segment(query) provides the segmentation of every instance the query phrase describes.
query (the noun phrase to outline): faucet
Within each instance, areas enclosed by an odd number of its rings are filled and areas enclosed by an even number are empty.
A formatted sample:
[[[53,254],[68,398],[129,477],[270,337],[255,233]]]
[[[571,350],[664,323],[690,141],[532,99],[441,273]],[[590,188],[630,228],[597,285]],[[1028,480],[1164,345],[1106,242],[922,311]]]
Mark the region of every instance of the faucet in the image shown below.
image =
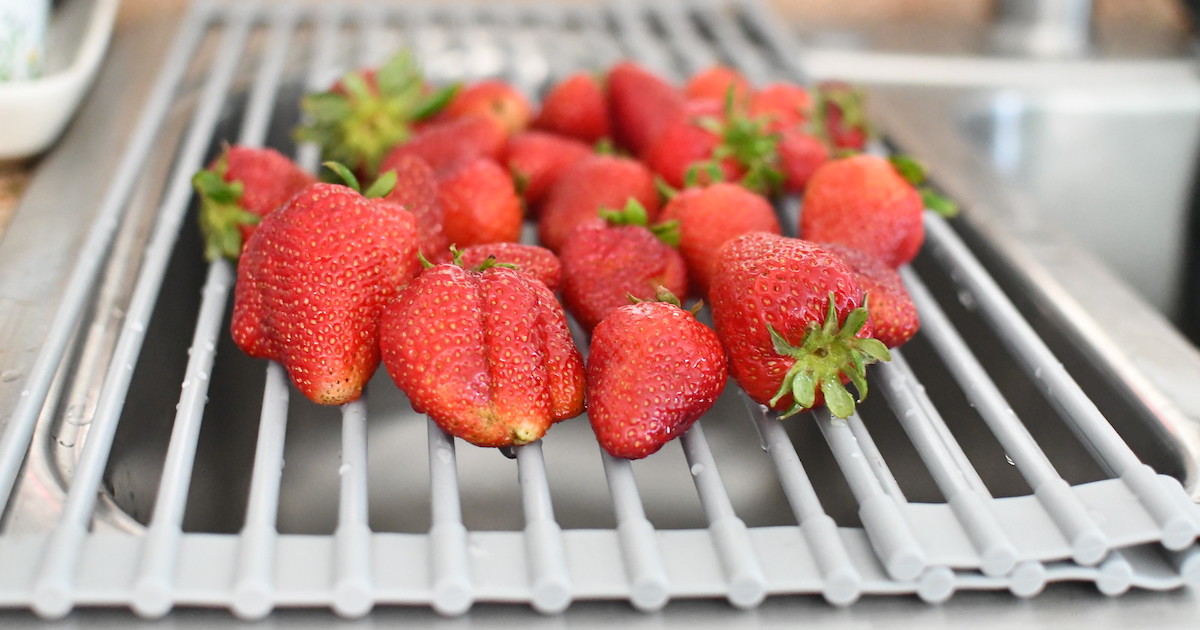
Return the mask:
[[[997,52],[1035,57],[1078,57],[1087,51],[1091,39],[1092,21],[1092,0],[996,0],[994,7],[995,28],[992,42]]]

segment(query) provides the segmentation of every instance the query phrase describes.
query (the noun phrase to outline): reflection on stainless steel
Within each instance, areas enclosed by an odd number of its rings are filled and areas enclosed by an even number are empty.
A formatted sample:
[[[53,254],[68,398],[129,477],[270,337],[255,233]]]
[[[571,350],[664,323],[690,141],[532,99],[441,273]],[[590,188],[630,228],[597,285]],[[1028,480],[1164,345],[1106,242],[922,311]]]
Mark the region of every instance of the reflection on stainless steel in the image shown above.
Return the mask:
[[[0,296],[17,306],[0,342],[17,377],[0,384],[0,492],[13,491],[0,541],[0,604],[58,618],[77,606],[116,605],[153,617],[185,605],[222,607],[250,619],[290,606],[320,606],[352,618],[383,604],[414,604],[462,615],[478,602],[519,602],[555,614],[577,600],[621,600],[650,612],[678,599],[721,599],[739,608],[768,607],[775,596],[808,592],[842,606],[892,592],[941,603],[959,590],[998,590],[1031,597],[1056,580],[1082,580],[1113,596],[1132,588],[1172,591],[1200,578],[1197,511],[1185,492],[1197,488],[1196,400],[1167,384],[1199,374],[1197,354],[1152,310],[1099,308],[1073,284],[1113,297],[1127,290],[1089,260],[1032,225],[998,220],[1021,204],[962,132],[953,111],[922,106],[924,94],[881,91],[875,105],[892,141],[931,162],[937,182],[965,203],[965,216],[950,223],[930,216],[928,248],[905,273],[930,327],[880,370],[859,415],[843,422],[820,411],[783,423],[730,388],[694,431],[649,459],[631,464],[601,455],[584,420],[563,423],[514,460],[452,440],[420,416],[381,372],[363,401],[337,409],[317,407],[292,394],[280,367],[244,357],[224,334],[234,269],[226,263],[203,265],[187,179],[225,140],[278,146],[312,169],[320,156],[291,142],[299,94],[407,43],[442,80],[499,73],[532,94],[574,68],[602,68],[628,54],[678,77],[715,58],[743,67],[757,81],[797,75],[789,34],[758,5],[699,1],[687,4],[446,7],[366,4],[326,7],[196,5],[173,44],[136,120],[124,120],[127,92],[100,90],[80,121],[87,132],[113,115],[129,138],[120,161],[99,170],[88,194],[60,190],[61,172],[76,166],[60,154],[46,164],[0,251]],[[62,222],[61,195],[78,194],[92,221]],[[27,258],[77,250],[73,269]],[[141,41],[116,42],[114,63],[130,60]],[[77,133],[64,144],[90,156],[91,133]],[[1139,337],[1136,352],[1116,343]]]

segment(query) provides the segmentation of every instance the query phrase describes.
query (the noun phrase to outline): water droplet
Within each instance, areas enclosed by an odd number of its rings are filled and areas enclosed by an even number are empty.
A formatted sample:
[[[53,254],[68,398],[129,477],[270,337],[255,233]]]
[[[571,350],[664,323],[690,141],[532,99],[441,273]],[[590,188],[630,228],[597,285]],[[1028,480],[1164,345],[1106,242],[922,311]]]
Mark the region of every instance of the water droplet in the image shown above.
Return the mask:
[[[855,451],[851,453],[851,458],[858,459],[862,457],[862,453],[859,451]]]
[[[1006,453],[1005,455],[1005,459],[1008,465],[1016,466],[1015,465],[1015,461],[1013,460],[1011,456]]]
[[[959,301],[966,309],[975,310],[977,306],[976,300],[973,294],[965,290],[960,290],[957,295]]]
[[[138,321],[134,321],[129,323],[129,328],[135,332],[141,333],[145,331],[145,326],[143,322]]]
[[[436,456],[441,463],[446,464],[451,463],[452,459],[452,454],[449,449],[441,448],[437,448],[436,451]]]
[[[196,378],[200,381],[207,381],[209,377],[209,376],[206,372],[201,372],[196,375]]]
[[[693,465],[690,469],[691,474],[694,476],[698,476],[704,472],[704,466],[698,463]]]
[[[18,370],[11,369],[0,372],[0,382],[12,382],[19,379],[23,374]]]
[[[343,476],[349,473],[352,467],[348,464],[342,464],[339,468],[338,473]]]
[[[30,390],[26,389],[21,391],[20,396],[25,397],[29,396],[31,394]]]
[[[213,352],[215,349],[215,345],[214,343],[210,341],[205,344],[205,350],[209,352]]]

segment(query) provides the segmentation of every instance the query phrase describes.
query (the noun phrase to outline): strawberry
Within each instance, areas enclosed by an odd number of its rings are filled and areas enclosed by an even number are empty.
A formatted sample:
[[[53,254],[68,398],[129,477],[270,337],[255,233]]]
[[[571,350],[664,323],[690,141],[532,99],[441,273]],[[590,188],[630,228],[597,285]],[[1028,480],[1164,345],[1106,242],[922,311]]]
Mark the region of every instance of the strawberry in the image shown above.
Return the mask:
[[[387,153],[379,168],[381,172],[393,168],[396,160],[405,155],[410,155],[424,159],[440,176],[466,163],[481,157],[500,160],[507,138],[505,129],[496,118],[488,116],[468,115],[459,118],[431,122],[420,129],[407,141],[397,146]]]
[[[696,320],[692,312],[682,309],[676,301],[645,301],[617,308],[604,318],[593,331],[587,363],[586,393],[589,421],[602,448],[613,457],[639,459],[656,452],[669,441],[685,433],[697,419],[710,409],[725,386],[727,374],[726,357],[714,330]]]
[[[815,92],[814,114],[819,133],[824,137],[829,146],[836,150],[863,151],[872,133],[865,111],[865,93],[860,89],[841,81],[823,81],[817,85]]]
[[[779,131],[778,156],[778,167],[783,176],[783,187],[785,191],[798,194],[803,193],[812,174],[829,159],[828,149],[821,140],[797,127],[790,127]]]
[[[751,398],[789,416],[824,402],[836,417],[846,418],[855,410],[855,399],[844,386],[845,380],[853,383],[861,398],[867,394],[866,365],[891,358],[886,346],[872,337],[868,313],[863,304],[863,293],[852,271],[839,256],[810,241],[759,232],[738,236],[721,247],[709,294],[714,325],[729,357],[731,375]]]
[[[359,70],[346,74],[328,91],[306,95],[301,102],[301,108],[308,118],[296,131],[297,139],[318,144],[325,159],[345,164],[361,176],[372,177],[388,150],[410,138],[413,125],[436,114],[453,98],[459,86],[452,86],[435,91],[429,90],[416,63],[408,53],[400,52],[376,70]]]
[[[691,183],[707,183],[713,181],[737,181],[757,192],[768,193],[776,191],[782,183],[782,176],[778,170],[778,134],[767,131],[764,121],[749,118],[742,107],[728,96],[721,106],[713,100],[693,102],[684,109],[685,115],[666,125],[642,156],[647,165],[672,186],[678,188]],[[720,107],[719,115],[714,113],[714,107]]]
[[[597,154],[583,158],[562,175],[548,191],[539,213],[538,234],[541,245],[558,252],[571,232],[583,225],[601,223],[597,213],[602,208],[623,208],[630,199],[637,200],[646,210],[649,218],[652,222],[659,209],[658,193],[652,173],[641,163],[633,159],[618,156]]]
[[[822,244],[824,248],[838,255],[848,266],[866,295],[869,303],[870,322],[874,337],[890,348],[894,348],[904,344],[915,335],[919,328],[919,316],[898,272],[874,256],[840,244]]]
[[[396,295],[382,314],[380,341],[384,365],[397,386],[408,396],[415,411],[428,414],[442,429],[475,445],[500,447],[525,444],[541,438],[553,422],[576,416],[583,411],[584,379],[583,362],[570,336],[563,311],[547,288],[520,272],[497,265],[470,271],[456,264],[439,264],[423,271]]]
[[[284,206],[266,216],[250,238],[239,261],[231,328],[234,341],[248,355],[280,362],[299,391],[317,404],[334,405],[356,400],[381,361],[378,343],[380,313],[394,292],[418,272],[416,225],[413,216],[401,207],[381,199],[369,199],[347,185],[314,182],[295,195]]]
[[[734,237],[748,232],[763,231],[780,234],[781,228],[772,206],[762,197],[737,184],[729,183],[718,183],[705,187],[688,188],[680,192],[667,202],[659,216],[659,221],[665,223],[676,222],[679,238],[678,249],[687,264],[689,284],[695,294],[701,296],[707,293],[716,260],[715,254],[723,243]]]
[[[482,157],[464,164],[443,176],[438,183],[439,200],[444,211],[443,231],[450,242],[461,247],[484,243],[519,241],[523,217],[521,203],[509,174],[495,161]]]
[[[205,258],[210,261],[223,257],[234,261],[240,254],[244,243],[264,216],[282,205],[294,194],[317,180],[275,149],[233,145],[226,148],[206,169],[198,171],[191,180],[200,198],[199,225],[205,240]]]
[[[446,250],[451,244],[443,229],[444,213],[438,194],[438,183],[433,170],[423,159],[410,155],[401,155],[389,161],[386,172],[396,172],[397,181],[391,191],[385,198],[389,201],[401,205],[413,215],[416,221],[420,252],[427,257]]]
[[[542,101],[541,108],[531,124],[533,128],[560,134],[591,144],[611,135],[606,95],[601,80],[591,73],[579,72],[568,76],[553,86],[546,94]]]
[[[683,90],[685,97],[689,99],[711,99],[722,103],[731,91],[735,102],[741,105],[747,104],[753,89],[749,81],[738,70],[719,64],[711,66],[692,75],[685,84]]]
[[[924,232],[922,223],[924,204],[921,193],[885,158],[863,154],[829,161],[814,172],[806,188],[799,230],[801,238],[824,243],[840,243],[874,255],[893,267],[905,264],[915,256],[923,242]]]
[[[554,133],[533,130],[517,134],[509,140],[502,161],[508,168],[529,211],[536,211],[549,188],[564,172],[581,159],[593,153],[591,147],[575,139]]]
[[[519,271],[525,272],[543,283],[553,292],[558,292],[561,280],[561,265],[557,256],[549,250],[540,246],[511,242],[474,245],[463,248],[459,253],[461,265],[468,268],[473,268],[481,265],[489,258],[494,258],[495,262],[509,264]]]
[[[521,131],[528,127],[533,116],[533,108],[528,99],[514,87],[503,81],[491,79],[479,81],[466,86],[458,92],[439,115],[439,119],[452,119],[475,115],[480,115],[494,118],[509,136]]]
[[[632,201],[621,211],[607,211],[603,214],[609,223],[580,228],[567,237],[560,253],[563,278],[561,290],[563,303],[586,330],[591,330],[611,311],[629,303],[630,296],[643,300],[655,298],[659,288],[664,287],[675,295],[686,295],[688,286],[685,261],[674,248],[661,240],[646,226],[647,218],[645,211],[637,201]]]
[[[774,131],[779,131],[789,128],[800,127],[806,124],[811,115],[812,99],[808,91],[802,86],[785,82],[777,82],[768,85],[754,92],[750,97],[748,110],[751,117],[767,119],[767,129]]]
[[[656,138],[659,133],[683,111],[686,98],[681,91],[661,77],[631,61],[623,61],[611,67],[607,75],[608,97],[608,109],[615,143],[639,156]]]

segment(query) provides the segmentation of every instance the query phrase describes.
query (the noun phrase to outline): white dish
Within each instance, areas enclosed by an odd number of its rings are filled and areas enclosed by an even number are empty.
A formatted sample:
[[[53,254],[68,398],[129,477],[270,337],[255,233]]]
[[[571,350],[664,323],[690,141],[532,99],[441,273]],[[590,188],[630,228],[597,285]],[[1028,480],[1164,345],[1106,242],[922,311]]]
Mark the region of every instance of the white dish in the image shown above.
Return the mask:
[[[54,10],[47,31],[45,72],[36,79],[0,83],[0,159],[8,160],[28,158],[42,152],[56,140],[72,117],[92,80],[106,51],[111,35],[119,0],[75,0],[63,3]]]

